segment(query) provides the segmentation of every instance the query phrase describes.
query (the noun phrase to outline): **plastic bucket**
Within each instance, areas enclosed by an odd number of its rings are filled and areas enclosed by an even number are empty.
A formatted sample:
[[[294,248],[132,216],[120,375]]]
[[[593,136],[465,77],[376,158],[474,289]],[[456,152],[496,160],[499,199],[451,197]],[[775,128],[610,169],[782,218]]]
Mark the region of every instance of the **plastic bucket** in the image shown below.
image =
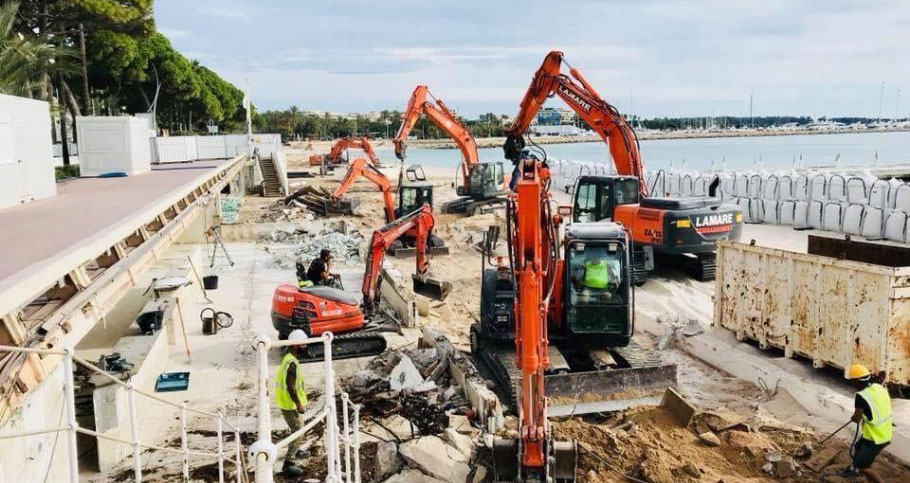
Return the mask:
[[[216,275],[211,275],[209,276],[205,276],[202,280],[204,289],[209,290],[214,290],[218,288],[219,277]]]

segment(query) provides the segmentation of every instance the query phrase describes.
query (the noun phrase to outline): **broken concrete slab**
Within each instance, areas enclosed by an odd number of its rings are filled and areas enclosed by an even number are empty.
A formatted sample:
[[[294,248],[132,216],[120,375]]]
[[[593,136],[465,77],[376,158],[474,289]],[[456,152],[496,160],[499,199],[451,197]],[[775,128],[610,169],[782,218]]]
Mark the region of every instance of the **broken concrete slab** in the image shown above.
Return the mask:
[[[454,483],[461,483],[465,482],[470,472],[470,468],[466,462],[459,460],[466,459],[459,451],[448,445],[441,438],[434,436],[427,436],[406,442],[400,446],[399,452],[409,466],[441,480]]]
[[[398,453],[398,445],[393,442],[378,441],[377,445],[377,449],[373,464],[374,475],[377,480],[381,480],[387,478],[401,470],[403,462]]]
[[[440,480],[427,475],[416,469],[408,469],[385,480],[384,483],[443,483],[443,480]]]
[[[448,417],[448,427],[453,429],[461,434],[465,434],[472,435],[477,430],[473,428],[467,416],[454,414],[450,414]]]
[[[825,448],[816,454],[805,463],[806,466],[813,471],[819,472],[833,462],[839,454],[840,450],[836,448]]]
[[[418,433],[417,430],[409,420],[397,414],[395,414],[386,418],[381,421],[381,427],[384,431],[392,434],[398,439],[403,441],[412,439]]]
[[[391,390],[401,390],[412,389],[424,383],[424,379],[412,361],[408,356],[402,354],[399,362],[392,370],[389,377],[389,382]]]
[[[447,428],[444,432],[445,441],[452,446],[465,456],[466,462],[472,459],[474,448],[474,444],[471,437],[463,434],[458,433],[454,428]]]

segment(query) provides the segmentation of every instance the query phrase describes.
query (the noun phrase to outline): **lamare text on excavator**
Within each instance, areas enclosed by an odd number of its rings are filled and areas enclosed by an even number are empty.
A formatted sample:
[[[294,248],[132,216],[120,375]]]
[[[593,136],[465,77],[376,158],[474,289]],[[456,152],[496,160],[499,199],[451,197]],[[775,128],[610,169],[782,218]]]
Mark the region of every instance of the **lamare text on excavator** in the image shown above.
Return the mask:
[[[458,168],[456,192],[460,197],[443,205],[441,209],[442,213],[464,213],[471,215],[478,209],[485,206],[505,203],[503,166],[501,162],[480,162],[475,141],[466,127],[460,122],[455,114],[439,99],[432,96],[426,86],[418,85],[413,92],[403,115],[402,123],[393,141],[396,155],[402,161],[406,159],[407,138],[421,116],[424,115],[453,140],[462,154],[462,160]],[[432,98],[434,102],[429,102],[428,97]]]
[[[397,240],[410,231],[416,231],[416,273],[412,275],[414,293],[438,300],[444,300],[452,290],[451,283],[429,278],[429,240],[435,226],[435,217],[429,205],[424,205],[417,210],[384,226],[373,233],[363,279],[361,300],[347,292],[332,287],[316,286],[305,288],[289,283],[279,284],[273,295],[271,316],[274,328],[279,332],[279,338],[286,338],[291,331],[301,329],[309,336],[317,336],[325,332],[332,332],[337,336],[332,345],[333,357],[339,359],[377,355],[386,349],[386,342],[379,332],[393,328],[397,329],[397,324],[388,322],[389,317],[380,306],[380,270],[386,250]],[[321,345],[316,344],[307,356],[306,361],[322,360]]]
[[[523,135],[546,99],[554,95],[560,98],[607,143],[618,176],[580,176],[574,189],[573,221],[614,220],[629,230],[635,243],[634,272],[636,283],[644,283],[649,269],[653,268],[653,255],[682,257],[691,275],[701,280],[714,279],[716,244],[718,240],[739,240],[743,216],[738,206],[725,204],[711,192],[711,197],[677,199],[650,197],[637,138],[632,128],[615,107],[606,102],[575,68],[569,66],[569,76],[561,72],[562,64],[567,63],[562,52],[554,51],[549,53],[535,75],[522,101],[520,111],[508,131],[504,148],[505,156],[514,162],[520,160],[525,145]]]

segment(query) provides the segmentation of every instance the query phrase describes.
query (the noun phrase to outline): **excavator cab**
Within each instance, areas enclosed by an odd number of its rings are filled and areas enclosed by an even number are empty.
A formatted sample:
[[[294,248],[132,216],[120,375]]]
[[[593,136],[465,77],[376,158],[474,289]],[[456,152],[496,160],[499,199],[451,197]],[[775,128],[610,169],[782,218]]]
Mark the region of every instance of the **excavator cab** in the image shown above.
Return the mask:
[[[428,182],[423,182],[419,183],[407,183],[402,185],[399,194],[399,202],[395,212],[396,219],[418,210],[425,204],[433,206],[433,184]]]
[[[606,220],[612,220],[615,208],[620,205],[629,204],[636,204],[640,202],[639,187],[639,181],[637,177],[627,176],[581,176],[577,179],[573,194],[573,221],[585,223]]]
[[[633,294],[630,265],[631,250],[629,238],[622,226],[614,223],[577,223],[566,226],[564,259],[565,263],[563,286],[564,290],[564,313],[566,333],[561,335],[573,341],[572,345],[586,345],[620,347],[627,346],[633,331]]]
[[[502,194],[502,190],[504,178],[503,165],[501,162],[483,162],[472,165],[469,175],[469,183],[466,187],[465,185],[457,186],[456,191],[457,195],[462,196],[467,196],[476,199],[492,198]]]

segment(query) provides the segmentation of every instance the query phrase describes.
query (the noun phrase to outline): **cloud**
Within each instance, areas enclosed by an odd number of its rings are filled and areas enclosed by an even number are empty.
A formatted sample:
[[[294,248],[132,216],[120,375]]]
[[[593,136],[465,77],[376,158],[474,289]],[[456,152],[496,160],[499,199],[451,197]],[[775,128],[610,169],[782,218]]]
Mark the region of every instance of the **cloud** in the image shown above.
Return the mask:
[[[316,109],[347,111],[402,107],[415,84],[428,84],[438,96],[470,116],[487,111],[513,113],[533,73],[549,50],[558,49],[608,101],[627,111],[631,106],[629,91],[634,90],[635,113],[647,116],[675,115],[741,114],[752,93],[763,113],[868,114],[881,82],[887,81],[886,98],[900,88],[910,93],[910,62],[905,62],[906,46],[910,44],[910,7],[902,0],[789,1],[733,2],[722,0],[647,0],[608,2],[588,0],[543,1],[525,0],[518,9],[512,3],[467,0],[457,3],[404,0],[393,8],[364,0],[322,3],[275,0],[253,4],[234,0],[198,0],[188,9],[185,0],[156,1],[156,21],[177,48],[235,82],[253,77],[258,104],[278,108],[293,104]]]

